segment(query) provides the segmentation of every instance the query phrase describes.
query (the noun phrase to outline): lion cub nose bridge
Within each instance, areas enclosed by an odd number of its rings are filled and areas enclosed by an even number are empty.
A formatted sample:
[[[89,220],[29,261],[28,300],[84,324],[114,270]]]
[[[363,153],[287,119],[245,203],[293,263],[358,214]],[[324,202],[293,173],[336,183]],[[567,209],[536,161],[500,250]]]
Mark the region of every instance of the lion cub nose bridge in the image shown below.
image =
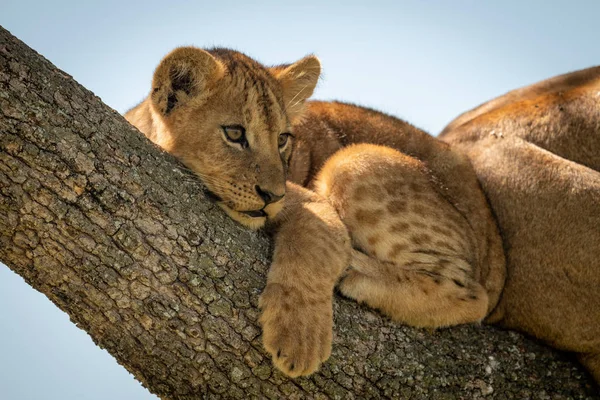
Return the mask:
[[[265,205],[279,201],[285,196],[285,176],[282,168],[274,168],[260,173],[255,188],[256,193],[265,201]]]
[[[267,161],[260,164],[260,168],[256,171],[258,172],[257,181],[255,187],[256,192],[265,202],[267,204],[278,201],[285,196],[285,173],[281,162],[278,158],[277,162]]]

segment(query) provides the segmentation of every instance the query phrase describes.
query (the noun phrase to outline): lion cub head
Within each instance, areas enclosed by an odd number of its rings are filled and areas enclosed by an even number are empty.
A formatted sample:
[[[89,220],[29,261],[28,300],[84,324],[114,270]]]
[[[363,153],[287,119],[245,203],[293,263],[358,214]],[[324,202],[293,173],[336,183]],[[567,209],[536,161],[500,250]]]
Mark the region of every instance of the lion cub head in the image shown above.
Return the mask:
[[[161,61],[154,74],[151,93],[141,104],[126,113],[125,117],[153,141],[177,157],[203,180],[212,197],[235,220],[256,230],[281,210],[285,193],[286,172],[292,151],[294,138],[291,125],[301,116],[305,100],[313,93],[320,73],[320,62],[315,56],[308,56],[293,64],[267,68],[241,53],[226,49],[204,50],[192,47],[182,47],[174,50]]]

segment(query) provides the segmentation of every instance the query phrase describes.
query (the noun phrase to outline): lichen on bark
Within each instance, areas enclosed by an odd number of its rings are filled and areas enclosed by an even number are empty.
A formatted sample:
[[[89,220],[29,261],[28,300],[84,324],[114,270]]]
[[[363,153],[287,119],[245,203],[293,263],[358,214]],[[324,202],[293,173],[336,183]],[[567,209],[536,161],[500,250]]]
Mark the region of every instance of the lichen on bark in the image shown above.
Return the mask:
[[[202,185],[171,156],[158,149],[111,108],[0,27],[0,260],[67,313],[75,324],[89,333],[96,344],[106,349],[153,393],[165,398],[485,398],[596,398],[596,388],[582,368],[567,357],[514,333],[483,326],[464,326],[432,332],[400,326],[363,307],[336,296],[334,307],[335,333],[332,358],[313,377],[290,380],[274,369],[261,344],[257,300],[264,285],[271,245],[265,234],[250,232],[232,222],[203,196]]]

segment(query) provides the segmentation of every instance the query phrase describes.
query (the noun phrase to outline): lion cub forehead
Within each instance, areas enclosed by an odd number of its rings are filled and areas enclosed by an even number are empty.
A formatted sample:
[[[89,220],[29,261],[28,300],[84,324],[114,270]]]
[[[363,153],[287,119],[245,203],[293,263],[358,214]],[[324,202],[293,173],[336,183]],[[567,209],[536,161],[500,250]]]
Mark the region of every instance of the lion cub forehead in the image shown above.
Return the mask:
[[[222,62],[227,71],[226,75],[228,79],[223,82],[224,94],[228,100],[241,106],[243,120],[235,123],[241,123],[250,135],[265,136],[270,136],[275,133],[279,133],[289,130],[290,123],[285,111],[281,84],[268,68],[242,53],[233,50],[219,48],[208,50],[211,54]]]
[[[269,68],[250,57],[240,52],[234,50],[223,48],[214,48],[207,51],[216,58],[223,63],[226,68],[228,75],[235,80],[242,80],[246,87],[256,86],[260,86],[269,90],[277,97],[279,101],[283,102],[283,91],[280,83]]]

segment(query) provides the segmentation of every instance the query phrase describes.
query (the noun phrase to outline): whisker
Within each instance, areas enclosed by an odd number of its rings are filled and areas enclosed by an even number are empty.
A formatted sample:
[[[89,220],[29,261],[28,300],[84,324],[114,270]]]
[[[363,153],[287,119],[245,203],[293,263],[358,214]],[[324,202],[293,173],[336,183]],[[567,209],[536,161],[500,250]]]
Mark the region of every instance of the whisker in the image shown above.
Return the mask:
[[[290,105],[309,85],[307,83],[302,89],[298,91],[294,97],[289,101],[285,108],[286,112]],[[302,101],[304,99],[301,99],[295,103],[292,107],[294,107]]]

